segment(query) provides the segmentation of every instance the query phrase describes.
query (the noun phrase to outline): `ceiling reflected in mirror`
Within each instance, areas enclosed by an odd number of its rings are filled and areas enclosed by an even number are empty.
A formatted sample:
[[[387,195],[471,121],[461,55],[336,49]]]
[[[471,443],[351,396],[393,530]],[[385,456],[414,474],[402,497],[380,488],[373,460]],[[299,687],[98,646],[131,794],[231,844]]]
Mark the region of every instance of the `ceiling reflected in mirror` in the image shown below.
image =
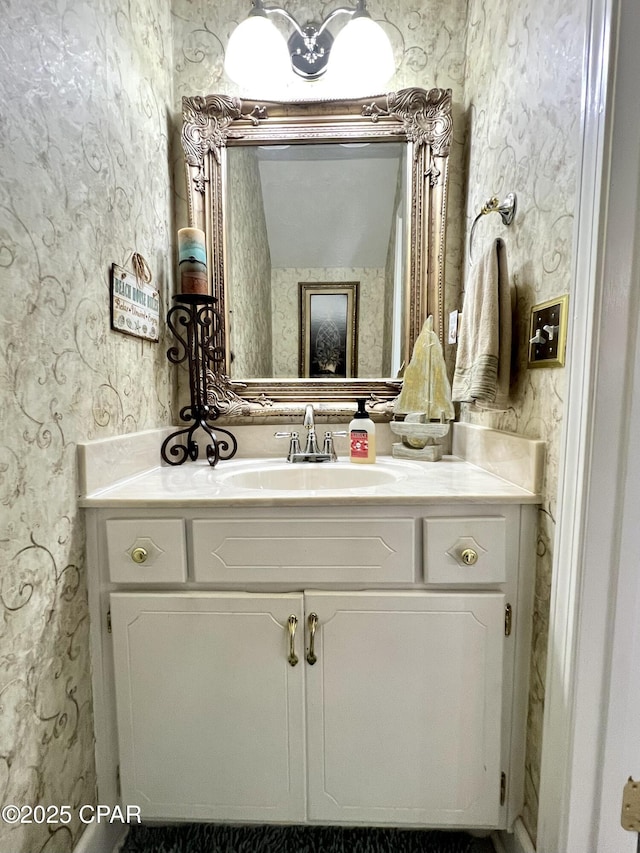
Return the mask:
[[[380,266],[384,264],[394,213],[394,204],[406,145],[365,143],[356,147],[345,144],[278,147],[258,147],[257,155],[272,264],[276,267],[319,267]],[[235,150],[230,151],[229,164],[232,169]]]

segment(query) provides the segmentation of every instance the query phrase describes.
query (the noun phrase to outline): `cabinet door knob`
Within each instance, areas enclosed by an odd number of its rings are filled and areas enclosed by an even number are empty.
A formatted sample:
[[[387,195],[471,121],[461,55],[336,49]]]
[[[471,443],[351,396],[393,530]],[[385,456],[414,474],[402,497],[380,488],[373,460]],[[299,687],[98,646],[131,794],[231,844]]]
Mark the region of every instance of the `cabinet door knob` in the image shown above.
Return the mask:
[[[461,555],[461,559],[464,564],[468,566],[472,566],[477,562],[478,558],[478,552],[471,548],[467,548],[462,551]]]
[[[295,652],[295,636],[298,620],[295,615],[290,615],[288,619],[289,649],[288,661],[291,666],[295,666],[298,662],[298,658]]]
[[[317,657],[314,650],[316,628],[318,623],[318,617],[316,613],[311,613],[308,617],[309,643],[309,649],[306,658],[307,662],[311,665],[314,665],[317,661]]]
[[[141,564],[145,562],[148,557],[148,553],[146,549],[142,547],[135,547],[131,552],[131,559],[137,564]]]

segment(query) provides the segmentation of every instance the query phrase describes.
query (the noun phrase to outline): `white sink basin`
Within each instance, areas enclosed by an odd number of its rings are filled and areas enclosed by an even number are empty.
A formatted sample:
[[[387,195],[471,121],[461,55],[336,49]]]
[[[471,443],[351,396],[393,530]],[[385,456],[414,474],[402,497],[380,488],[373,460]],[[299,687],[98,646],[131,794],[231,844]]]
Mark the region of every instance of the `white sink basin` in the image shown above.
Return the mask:
[[[364,466],[346,462],[330,463],[274,463],[265,462],[249,469],[239,470],[226,473],[221,472],[218,479],[222,483],[231,487],[256,490],[272,490],[305,491],[357,489],[378,486],[406,478],[410,472],[404,465],[390,466],[376,464]]]

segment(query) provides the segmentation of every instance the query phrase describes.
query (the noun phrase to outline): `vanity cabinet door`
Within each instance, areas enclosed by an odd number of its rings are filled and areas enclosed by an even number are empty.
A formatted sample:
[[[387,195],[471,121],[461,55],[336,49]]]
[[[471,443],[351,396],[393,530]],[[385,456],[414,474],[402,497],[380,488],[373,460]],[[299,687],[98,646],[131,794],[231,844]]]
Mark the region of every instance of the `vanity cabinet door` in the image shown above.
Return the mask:
[[[306,667],[307,693],[309,816],[311,820],[478,827],[498,825],[500,809],[502,666],[504,635],[504,595],[497,593],[316,593],[306,594],[306,614],[318,614],[315,642],[316,664]]]
[[[304,678],[302,594],[185,593],[181,594],[113,593],[111,604],[122,802],[140,805],[144,818],[225,820],[300,821],[305,819]],[[290,640],[288,622],[290,614],[298,618],[295,650],[301,661],[293,667],[288,660]]]

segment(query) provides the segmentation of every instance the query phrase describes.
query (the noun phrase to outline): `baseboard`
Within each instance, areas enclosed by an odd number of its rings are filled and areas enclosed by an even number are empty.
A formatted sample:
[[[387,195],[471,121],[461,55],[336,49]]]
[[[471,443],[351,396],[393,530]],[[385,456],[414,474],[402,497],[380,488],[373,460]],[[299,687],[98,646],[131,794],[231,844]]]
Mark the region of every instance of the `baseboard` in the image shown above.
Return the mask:
[[[515,823],[513,833],[502,831],[493,834],[492,839],[497,853],[535,853],[535,848],[525,827],[521,819],[519,817]]]
[[[95,822],[88,825],[85,830],[74,849],[73,853],[117,853],[125,839],[128,831],[128,827],[121,824],[112,824]]]

